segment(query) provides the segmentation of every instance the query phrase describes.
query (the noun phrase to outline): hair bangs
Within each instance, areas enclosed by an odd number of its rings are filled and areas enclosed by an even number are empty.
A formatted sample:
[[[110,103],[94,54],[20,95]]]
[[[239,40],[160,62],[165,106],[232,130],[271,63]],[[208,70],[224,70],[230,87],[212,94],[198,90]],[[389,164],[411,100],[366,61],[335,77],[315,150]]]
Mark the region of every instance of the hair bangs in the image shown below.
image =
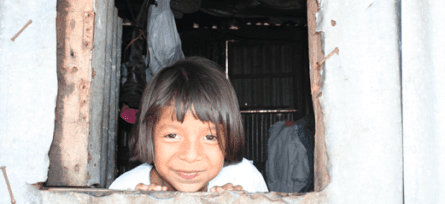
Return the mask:
[[[211,122],[215,124],[219,124],[223,123],[222,118],[218,110],[220,109],[217,104],[221,104],[215,101],[219,97],[215,96],[211,97],[211,95],[215,95],[213,89],[212,91],[208,85],[207,88],[205,82],[198,80],[190,80],[183,84],[177,84],[176,88],[175,93],[169,104],[174,106],[176,114],[176,119],[182,123],[184,121],[186,114],[190,111],[195,118],[205,122]]]

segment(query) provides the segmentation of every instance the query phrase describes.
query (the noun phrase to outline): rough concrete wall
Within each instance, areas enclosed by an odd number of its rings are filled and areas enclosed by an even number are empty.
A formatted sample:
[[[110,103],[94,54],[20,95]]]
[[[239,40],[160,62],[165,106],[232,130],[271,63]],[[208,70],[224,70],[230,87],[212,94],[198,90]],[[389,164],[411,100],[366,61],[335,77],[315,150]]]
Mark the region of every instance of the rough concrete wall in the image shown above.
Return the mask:
[[[429,0],[425,1],[402,1],[402,56],[403,114],[404,160],[405,202],[409,204],[414,203],[445,203],[445,178],[444,174],[445,164],[445,154],[443,149],[445,145],[445,56],[445,29],[444,25],[445,19],[445,1]]]
[[[46,181],[47,173],[49,163],[48,152],[53,137],[55,116],[54,112],[57,93],[56,58],[56,0],[23,1],[11,0],[0,0],[0,7],[0,133],[0,166],[5,166],[12,190],[18,203],[39,202],[38,192],[31,184]],[[2,173],[0,173],[0,203],[9,203],[10,199],[7,187]],[[29,20],[33,21],[13,42],[11,39]]]
[[[325,189],[329,203],[403,203],[402,149],[401,95],[398,38],[398,21],[396,0],[385,1],[371,0],[360,1],[350,0],[318,0],[320,9],[317,15],[317,29],[322,32],[323,52],[326,56],[338,46],[339,54],[335,54],[325,62],[322,72],[321,94],[320,98],[324,119],[327,150],[329,159],[328,169],[331,181]]]

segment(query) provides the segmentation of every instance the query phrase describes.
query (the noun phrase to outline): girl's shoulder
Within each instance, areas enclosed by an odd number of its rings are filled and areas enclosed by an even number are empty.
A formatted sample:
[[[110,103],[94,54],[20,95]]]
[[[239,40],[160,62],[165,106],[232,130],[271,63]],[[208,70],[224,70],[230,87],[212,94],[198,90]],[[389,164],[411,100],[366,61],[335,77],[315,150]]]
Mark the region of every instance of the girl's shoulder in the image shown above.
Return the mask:
[[[244,158],[241,162],[224,167],[221,171],[209,184],[209,189],[214,186],[221,186],[228,183],[232,183],[234,185],[239,185],[243,186],[243,189],[249,192],[268,192],[267,186],[265,181],[262,175],[253,164],[253,161],[248,160]]]
[[[144,163],[131,170],[127,172],[126,172],[120,176],[110,185],[109,189],[118,190],[134,190],[135,186],[140,183],[145,183],[143,184],[149,185],[150,184],[150,180],[149,175],[152,168],[152,166],[148,164]]]

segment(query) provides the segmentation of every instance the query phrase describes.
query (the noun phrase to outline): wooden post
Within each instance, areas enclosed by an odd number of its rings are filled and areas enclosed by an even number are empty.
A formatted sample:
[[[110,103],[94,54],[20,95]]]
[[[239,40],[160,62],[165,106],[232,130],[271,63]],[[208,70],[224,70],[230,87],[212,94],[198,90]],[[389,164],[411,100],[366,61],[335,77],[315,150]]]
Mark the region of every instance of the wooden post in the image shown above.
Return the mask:
[[[94,0],[58,0],[57,17],[57,63],[58,85],[58,93],[56,105],[56,117],[54,137],[52,145],[49,153],[50,159],[49,176],[47,186],[86,186],[88,179],[87,173],[88,155],[88,144],[90,124],[91,100],[91,82],[92,76],[91,61],[92,55],[95,14],[93,8]]]
[[[321,44],[321,34],[316,32],[316,21],[315,16],[318,11],[318,5],[317,0],[307,0],[308,18],[308,32],[309,54],[310,72],[311,90],[314,110],[316,127],[314,161],[314,191],[321,191],[330,183],[330,177],[327,170],[328,160],[325,138],[323,115],[318,97],[321,96],[321,76],[317,67],[317,62],[321,62],[324,57]]]

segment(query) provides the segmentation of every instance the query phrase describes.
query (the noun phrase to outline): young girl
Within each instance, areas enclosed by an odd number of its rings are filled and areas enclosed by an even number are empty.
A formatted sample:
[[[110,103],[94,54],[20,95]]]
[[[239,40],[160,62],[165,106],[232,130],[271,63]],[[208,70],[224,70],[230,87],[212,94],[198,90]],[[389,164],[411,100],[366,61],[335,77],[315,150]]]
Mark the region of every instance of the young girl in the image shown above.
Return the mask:
[[[217,64],[207,59],[199,57],[191,57],[179,61],[172,65],[161,70],[148,84],[141,99],[141,106],[130,143],[134,155],[133,159],[141,160],[143,164],[117,178],[111,185],[109,189],[132,190],[165,191],[178,191],[191,192],[202,191],[245,190],[249,192],[268,192],[267,186],[262,176],[252,163],[243,157],[244,137],[242,122],[237,99],[233,88]]]

